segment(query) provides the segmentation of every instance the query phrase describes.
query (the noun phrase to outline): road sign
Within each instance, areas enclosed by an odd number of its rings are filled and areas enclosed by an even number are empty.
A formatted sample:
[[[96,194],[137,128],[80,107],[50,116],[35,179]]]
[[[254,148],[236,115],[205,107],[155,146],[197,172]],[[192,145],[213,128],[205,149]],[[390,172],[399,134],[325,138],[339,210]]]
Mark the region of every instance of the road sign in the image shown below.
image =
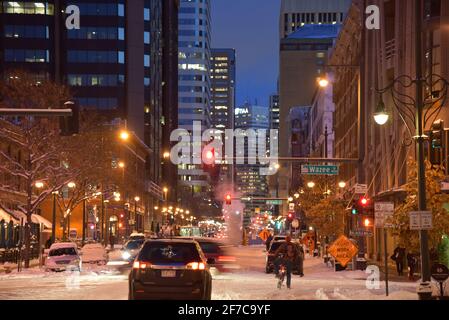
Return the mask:
[[[339,167],[334,165],[302,165],[301,168],[301,174],[312,175],[338,175],[339,173]]]
[[[299,228],[300,224],[299,226],[299,221],[298,219],[294,219],[292,222],[292,227],[296,229]]]
[[[356,245],[346,237],[347,236],[342,235],[329,247],[328,251],[343,267],[347,266],[347,265],[358,252],[358,249]]]
[[[266,229],[262,230],[258,235],[263,241],[266,241],[268,238],[270,234],[268,230]]]
[[[267,200],[266,203],[268,205],[282,205],[282,200]]]
[[[357,229],[358,230],[354,230],[350,231],[350,235],[354,237],[371,237],[373,236],[373,232],[369,230]]]
[[[374,204],[375,216],[375,226],[378,228],[391,228],[394,226],[390,223],[386,223],[387,220],[393,216],[394,212],[394,203],[390,202],[377,202]]]
[[[356,184],[354,187],[354,193],[357,194],[366,194],[368,191],[368,185],[366,184]]]
[[[410,219],[410,230],[429,230],[433,229],[432,213],[429,211],[414,211],[416,212],[411,212],[409,213]]]

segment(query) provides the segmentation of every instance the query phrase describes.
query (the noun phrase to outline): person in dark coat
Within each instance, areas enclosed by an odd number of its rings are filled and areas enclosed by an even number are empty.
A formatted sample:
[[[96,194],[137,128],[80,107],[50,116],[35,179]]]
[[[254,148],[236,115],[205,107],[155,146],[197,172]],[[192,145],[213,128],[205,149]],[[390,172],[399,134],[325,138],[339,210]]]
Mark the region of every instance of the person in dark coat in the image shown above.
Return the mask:
[[[266,240],[265,244],[266,246],[266,251],[269,251],[270,246],[273,239],[273,234],[272,236],[271,232]]]
[[[407,252],[407,262],[408,266],[409,274],[408,273],[409,280],[413,281],[414,279],[414,274],[416,269],[417,261],[417,256],[413,253],[409,252],[408,254]]]
[[[398,275],[401,276],[403,275],[404,262],[405,258],[405,248],[404,248],[399,245],[399,246],[396,247],[392,256],[391,255],[391,259],[395,261]]]
[[[115,238],[113,234],[111,233],[109,238],[111,250],[114,250]]]
[[[286,267],[286,276],[287,288],[290,289],[291,287],[291,277],[293,265],[298,258],[299,254],[297,247],[291,240],[291,236],[287,236],[285,242],[278,248],[274,254],[275,257],[277,257],[274,263],[275,267],[275,274],[277,278],[278,276],[281,263]],[[278,257],[281,253],[284,257]]]

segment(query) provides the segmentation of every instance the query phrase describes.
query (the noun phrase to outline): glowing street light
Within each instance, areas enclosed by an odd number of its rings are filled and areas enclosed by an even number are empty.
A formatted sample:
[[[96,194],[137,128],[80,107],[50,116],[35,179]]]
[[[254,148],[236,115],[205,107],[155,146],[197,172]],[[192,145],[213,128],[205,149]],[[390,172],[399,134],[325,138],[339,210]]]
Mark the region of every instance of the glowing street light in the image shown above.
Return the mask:
[[[294,196],[297,200],[300,196],[300,194],[299,193],[295,193]]]
[[[138,196],[134,197],[134,200],[137,202],[141,201],[140,200],[140,198],[141,197]]]
[[[67,185],[68,188],[72,189],[76,187],[76,184],[73,182],[69,182]]]
[[[339,187],[342,189],[346,187],[346,182],[342,181],[340,182],[339,183]]]
[[[124,141],[127,141],[129,139],[130,135],[128,131],[122,130],[119,135],[120,139]]]
[[[170,153],[167,151],[163,153],[163,158],[165,159],[169,159],[170,157]]]
[[[40,181],[39,181],[35,183],[35,187],[38,189],[42,189],[44,187],[44,183]]]
[[[312,189],[313,188],[314,188],[316,184],[312,181],[311,181],[307,183],[307,186]]]
[[[125,168],[125,163],[122,161],[121,160],[118,164],[119,168],[123,168],[121,169]]]
[[[318,81],[319,86],[322,88],[326,88],[329,84],[329,80],[325,78],[319,78]]]

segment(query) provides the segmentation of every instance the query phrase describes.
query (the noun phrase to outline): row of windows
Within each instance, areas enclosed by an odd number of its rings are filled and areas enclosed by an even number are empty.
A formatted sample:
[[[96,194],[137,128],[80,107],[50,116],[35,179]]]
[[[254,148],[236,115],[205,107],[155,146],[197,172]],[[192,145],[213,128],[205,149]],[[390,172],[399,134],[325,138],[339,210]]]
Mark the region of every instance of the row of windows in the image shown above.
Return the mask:
[[[208,44],[207,42],[199,41],[179,41],[179,48],[208,48]]]
[[[206,99],[201,97],[180,97],[179,100],[180,103],[197,103],[201,104],[206,103]]]
[[[95,86],[110,87],[114,86],[123,85],[125,81],[125,76],[120,74],[121,75],[113,74],[96,74],[98,75],[90,74],[69,74],[67,79],[70,86]]]
[[[54,15],[54,5],[44,2],[34,2],[12,1],[3,1],[0,7],[0,12],[2,12],[2,7],[4,13],[15,14],[31,14],[50,15]]]
[[[78,102],[81,107],[87,108],[91,108],[103,110],[115,109],[118,108],[118,99],[116,98],[90,98],[84,97],[86,98],[78,98]]]
[[[207,36],[207,32],[200,30],[179,30],[179,35],[182,36],[202,37],[204,36],[205,37]]]
[[[73,29],[67,31],[67,35],[68,39],[77,39],[98,40],[125,40],[125,28],[105,27],[87,27],[83,26],[79,29]]]
[[[180,75],[179,78],[180,81],[206,81],[206,76],[204,75]]]
[[[125,64],[125,53],[122,51],[99,51],[77,50],[69,50],[67,58],[69,63],[116,63]]]
[[[191,92],[193,93],[198,92],[206,92],[206,88],[201,86],[179,86],[178,92]]]
[[[179,64],[179,69],[182,70],[194,70],[203,71],[207,71],[207,69],[205,65],[203,64]]]
[[[119,3],[119,4],[98,3],[86,2],[71,1],[68,5],[75,5],[79,7],[81,16],[85,15],[88,16],[114,16],[125,17],[125,8],[124,4]]]
[[[37,25],[33,26],[18,25],[5,25],[4,29],[4,33],[6,38],[28,38],[49,39],[49,26],[41,26]]]
[[[207,25],[207,20],[201,19],[179,19],[178,21],[179,25],[196,25],[200,26]]]
[[[197,52],[193,52],[187,53],[183,52],[179,52],[178,57],[181,59],[189,59],[187,58],[194,59],[205,59],[205,53]]]
[[[190,14],[197,14],[195,13],[202,14],[207,14],[207,9],[202,8],[188,7],[181,7],[179,11],[179,13]]]
[[[5,49],[5,58],[4,58],[6,62],[26,62],[33,63],[37,62],[41,63],[50,62],[50,55],[48,50],[36,50],[32,49],[28,50],[16,49]]]

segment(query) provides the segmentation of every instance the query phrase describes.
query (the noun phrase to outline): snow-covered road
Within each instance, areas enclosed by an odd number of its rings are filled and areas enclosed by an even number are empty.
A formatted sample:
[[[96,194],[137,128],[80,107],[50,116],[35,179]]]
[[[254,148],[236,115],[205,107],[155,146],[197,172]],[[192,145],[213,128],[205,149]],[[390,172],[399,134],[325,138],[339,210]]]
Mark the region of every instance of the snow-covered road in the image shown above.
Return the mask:
[[[214,276],[212,299],[238,300],[242,299],[255,300],[300,299],[364,299],[368,300],[385,299],[384,283],[379,290],[367,290],[366,285],[367,274],[361,271],[351,271],[335,272],[324,265],[321,259],[308,258],[305,262],[305,277],[293,276],[291,290],[284,289],[280,290],[276,288],[276,280],[273,275],[264,273],[265,255],[261,246],[235,248],[234,252],[241,268],[237,273],[218,275]],[[127,273],[118,271],[112,267],[86,267],[81,274],[77,273],[46,273],[36,268],[17,274],[0,275],[0,300],[10,299],[55,300],[114,300],[127,299],[128,293]],[[389,299],[416,299],[416,283],[397,283],[391,282]]]

